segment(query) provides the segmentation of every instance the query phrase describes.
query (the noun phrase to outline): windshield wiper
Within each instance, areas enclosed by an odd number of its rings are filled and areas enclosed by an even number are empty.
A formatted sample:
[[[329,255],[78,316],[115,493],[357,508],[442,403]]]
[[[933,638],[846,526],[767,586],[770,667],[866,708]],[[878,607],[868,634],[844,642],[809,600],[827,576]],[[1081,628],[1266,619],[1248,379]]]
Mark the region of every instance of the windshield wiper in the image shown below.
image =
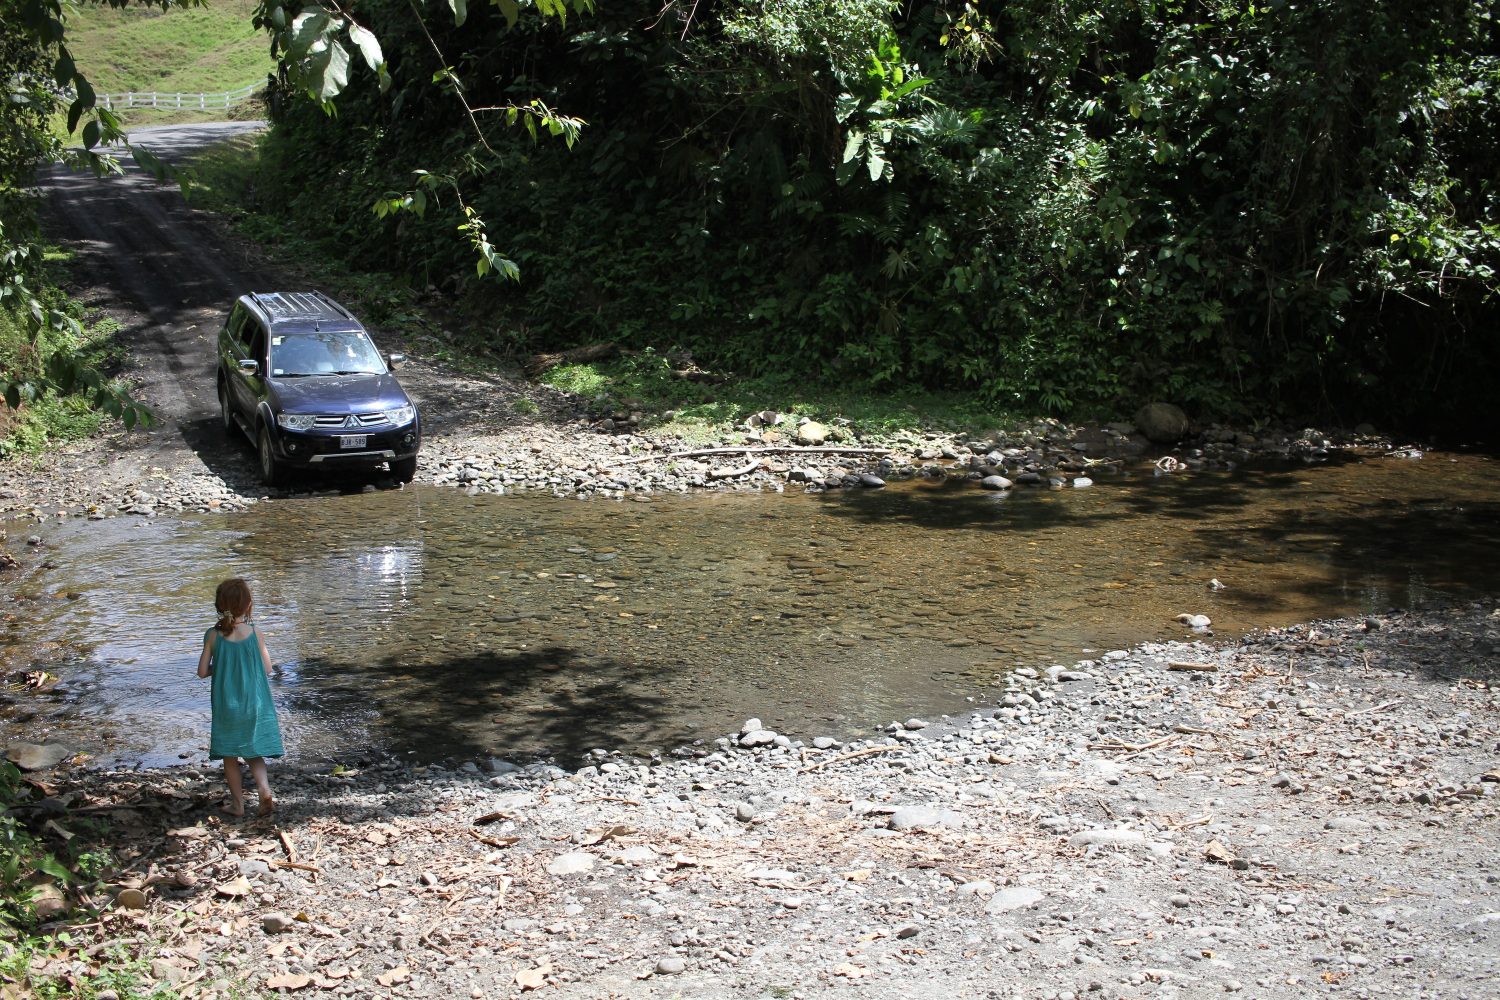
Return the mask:
[[[329,374],[341,375],[340,376],[348,375],[377,374],[377,372],[369,370],[340,370]]]

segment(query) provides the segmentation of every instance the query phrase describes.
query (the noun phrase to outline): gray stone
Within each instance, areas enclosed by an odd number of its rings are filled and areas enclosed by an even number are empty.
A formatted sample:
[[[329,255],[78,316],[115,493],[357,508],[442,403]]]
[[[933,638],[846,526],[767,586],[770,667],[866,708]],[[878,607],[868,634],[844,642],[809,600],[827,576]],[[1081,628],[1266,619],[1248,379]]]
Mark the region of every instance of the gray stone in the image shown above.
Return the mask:
[[[798,427],[796,434],[797,443],[812,446],[821,445],[827,441],[829,434],[828,428],[819,422],[809,420]]]
[[[962,825],[962,817],[954,812],[923,806],[910,806],[897,809],[891,816],[888,825],[890,830],[903,831],[927,829],[937,827],[957,827]]]
[[[655,970],[658,975],[675,975],[683,973],[686,969],[686,965],[683,959],[675,957],[661,958],[656,964]]]
[[[1188,433],[1189,423],[1184,412],[1173,404],[1158,402],[1152,402],[1141,407],[1135,415],[1134,422],[1144,436],[1154,443],[1161,444],[1175,443]]]
[[[569,852],[553,859],[547,866],[547,870],[550,874],[560,876],[586,873],[593,869],[597,860],[593,855],[586,852]]]
[[[996,892],[985,905],[985,913],[998,914],[1032,906],[1044,899],[1044,894],[1038,889],[1027,887],[1007,887]]]
[[[280,912],[266,913],[262,918],[262,927],[267,934],[276,934],[291,929],[295,924],[294,918]]]
[[[1146,847],[1148,843],[1144,833],[1140,831],[1123,829],[1100,829],[1079,832],[1069,837],[1069,845],[1076,846]]]
[[[873,474],[865,473],[858,477],[860,485],[866,488],[881,488],[886,485],[885,481],[878,476]]]
[[[73,755],[74,750],[62,744],[38,744],[19,742],[10,745],[6,752],[8,757],[19,769],[27,771],[44,770],[52,767]]]
[[[980,480],[980,486],[984,489],[994,491],[1003,491],[1012,488],[1012,481],[1000,475],[989,475]]]

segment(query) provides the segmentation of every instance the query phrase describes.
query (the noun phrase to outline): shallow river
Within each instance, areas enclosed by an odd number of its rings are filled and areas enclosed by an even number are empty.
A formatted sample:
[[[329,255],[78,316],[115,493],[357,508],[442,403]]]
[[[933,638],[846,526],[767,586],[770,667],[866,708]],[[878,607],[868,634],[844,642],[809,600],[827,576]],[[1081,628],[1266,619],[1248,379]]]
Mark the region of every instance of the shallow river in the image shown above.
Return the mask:
[[[901,483],[882,490],[786,495],[731,494],[621,501],[481,496],[434,488],[276,501],[239,515],[60,523],[37,529],[50,548],[49,567],[30,577],[0,636],[12,669],[43,662],[62,682],[48,695],[10,694],[4,737],[63,740],[94,753],[96,763],[169,764],[206,748],[208,689],[193,673],[218,579],[243,574],[256,591],[256,618],[279,668],[273,684],[289,749],[298,756],[340,761],[388,752],[420,758],[547,755],[569,760],[592,747],[663,749],[728,733],[750,715],[795,737],[865,733],[894,719],[960,712],[1012,666],[1064,663],[1143,641],[1191,636],[1173,617],[1184,612],[1209,614],[1220,639],[1262,626],[1473,597],[1500,589],[1500,496],[1488,458],[1430,453],[1419,460],[1387,457],[1214,473],[1156,475],[1149,467],[1099,479],[1093,489],[986,494],[967,484]]]

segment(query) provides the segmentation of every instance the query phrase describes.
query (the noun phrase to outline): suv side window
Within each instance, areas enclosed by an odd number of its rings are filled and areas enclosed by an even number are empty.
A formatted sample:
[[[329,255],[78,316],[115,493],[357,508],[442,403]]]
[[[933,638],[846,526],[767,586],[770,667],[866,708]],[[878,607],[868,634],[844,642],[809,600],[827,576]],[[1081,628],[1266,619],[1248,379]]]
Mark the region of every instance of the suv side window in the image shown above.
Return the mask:
[[[265,328],[257,320],[253,320],[248,324],[250,336],[248,357],[260,363],[260,375],[267,375],[267,336]]]
[[[226,324],[226,331],[231,342],[236,348],[243,351],[245,347],[244,330],[248,316],[248,312],[243,305],[237,303],[231,312]]]

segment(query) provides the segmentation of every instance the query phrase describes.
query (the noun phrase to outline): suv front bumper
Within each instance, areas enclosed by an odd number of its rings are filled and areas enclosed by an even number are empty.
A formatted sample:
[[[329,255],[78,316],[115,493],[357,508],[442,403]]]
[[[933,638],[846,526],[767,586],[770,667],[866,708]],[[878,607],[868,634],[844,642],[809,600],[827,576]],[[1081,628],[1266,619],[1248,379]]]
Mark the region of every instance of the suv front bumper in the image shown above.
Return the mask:
[[[415,457],[420,450],[421,436],[419,426],[415,422],[405,427],[361,432],[357,434],[333,433],[318,431],[300,432],[278,427],[271,438],[278,460],[292,466],[326,466],[332,464],[375,464]],[[349,444],[351,439],[363,438],[358,445]]]

